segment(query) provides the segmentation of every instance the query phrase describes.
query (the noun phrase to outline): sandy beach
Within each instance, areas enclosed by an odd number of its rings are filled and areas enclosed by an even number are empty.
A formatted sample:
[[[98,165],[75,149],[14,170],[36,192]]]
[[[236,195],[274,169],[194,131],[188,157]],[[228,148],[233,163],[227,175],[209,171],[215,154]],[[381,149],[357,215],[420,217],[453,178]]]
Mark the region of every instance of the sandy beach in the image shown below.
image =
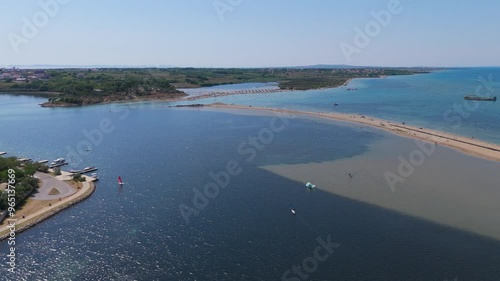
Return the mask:
[[[392,122],[367,116],[335,113],[322,113],[221,104],[210,104],[206,109],[223,110],[240,114],[275,113],[336,120],[365,125],[388,132],[395,137],[385,138],[372,144],[369,152],[349,158],[318,163],[284,164],[261,166],[262,169],[303,184],[308,181],[315,182],[318,192],[326,192],[421,219],[499,240],[500,240],[500,208],[498,201],[500,197],[499,178],[496,171],[500,168],[500,146],[447,133]],[[396,185],[392,190],[384,175],[388,171],[398,174],[399,157],[406,157],[417,148],[414,139],[436,143],[435,152],[425,159],[425,163],[415,168],[415,172]]]
[[[220,103],[216,103],[204,106],[210,108],[237,110],[260,111],[316,117],[348,122],[366,125],[387,131],[402,136],[432,142],[438,145],[444,145],[458,150],[464,153],[489,160],[500,161],[500,146],[498,145],[474,139],[443,132],[420,127],[416,127],[364,115],[360,114],[328,113],[299,111],[295,110],[267,108],[236,105],[231,105]]]

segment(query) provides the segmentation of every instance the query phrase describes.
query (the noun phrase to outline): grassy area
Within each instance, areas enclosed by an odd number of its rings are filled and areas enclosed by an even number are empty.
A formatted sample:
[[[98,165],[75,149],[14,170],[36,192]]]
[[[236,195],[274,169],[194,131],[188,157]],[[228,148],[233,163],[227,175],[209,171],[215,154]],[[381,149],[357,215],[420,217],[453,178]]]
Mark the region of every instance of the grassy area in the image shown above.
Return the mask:
[[[70,69],[48,70],[41,71],[17,70],[17,76],[27,77],[27,81],[16,81],[10,78],[0,82],[0,92],[18,93],[49,96],[49,100],[44,106],[70,106],[92,104],[107,102],[150,98],[159,99],[175,98],[184,95],[178,88],[191,88],[204,87],[225,84],[233,84],[253,82],[278,82],[281,89],[288,89],[301,90],[339,86],[353,78],[386,76],[391,75],[410,75],[416,73],[426,73],[425,69],[369,68],[335,69],[268,68],[264,69],[245,69],[241,68],[225,69],[190,68],[146,69]]]

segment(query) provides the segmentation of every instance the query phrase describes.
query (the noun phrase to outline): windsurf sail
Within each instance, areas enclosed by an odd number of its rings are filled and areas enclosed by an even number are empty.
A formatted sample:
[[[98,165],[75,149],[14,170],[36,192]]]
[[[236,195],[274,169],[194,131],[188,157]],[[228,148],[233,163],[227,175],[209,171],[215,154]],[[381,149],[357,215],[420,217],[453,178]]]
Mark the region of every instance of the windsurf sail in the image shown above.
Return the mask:
[[[122,185],[123,183],[123,182],[120,175],[119,177],[118,175],[118,184]]]

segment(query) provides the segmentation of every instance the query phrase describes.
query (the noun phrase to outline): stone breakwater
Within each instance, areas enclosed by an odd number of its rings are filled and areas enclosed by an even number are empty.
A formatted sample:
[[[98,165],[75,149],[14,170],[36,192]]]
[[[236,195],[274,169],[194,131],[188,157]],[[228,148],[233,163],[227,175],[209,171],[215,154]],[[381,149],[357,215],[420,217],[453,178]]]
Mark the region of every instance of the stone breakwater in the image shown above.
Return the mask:
[[[289,92],[294,90],[286,89],[276,89],[272,88],[274,89],[258,89],[240,90],[236,91],[216,92],[209,92],[201,94],[201,95],[186,97],[185,100],[195,100],[199,99],[206,98],[220,97],[233,95],[248,94],[264,94],[282,92]]]

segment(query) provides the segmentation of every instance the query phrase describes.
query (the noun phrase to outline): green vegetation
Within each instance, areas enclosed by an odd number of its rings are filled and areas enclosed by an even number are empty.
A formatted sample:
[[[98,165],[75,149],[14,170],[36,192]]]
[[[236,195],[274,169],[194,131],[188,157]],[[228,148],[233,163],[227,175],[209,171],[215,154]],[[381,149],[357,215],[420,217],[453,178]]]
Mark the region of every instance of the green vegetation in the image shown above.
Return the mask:
[[[76,69],[74,70],[46,70],[45,74],[47,78],[28,81],[29,82],[15,82],[6,80],[0,84],[0,91],[5,92],[11,92],[41,94],[46,94],[50,96],[49,101],[45,106],[75,106],[121,100],[130,100],[149,97],[154,98],[158,98],[175,97],[181,94],[168,80],[162,77],[152,75],[147,70],[122,70],[118,69],[106,70],[86,70]]]
[[[85,177],[84,177],[80,174],[75,174],[72,176],[72,180],[75,182],[84,182],[86,181]]]
[[[21,204],[25,199],[38,185],[39,180],[33,177],[34,173],[38,170],[44,170],[48,169],[47,166],[41,164],[28,162],[26,163],[21,163],[17,158],[13,157],[6,158],[0,157],[0,183],[9,183],[9,170],[13,170],[15,177],[13,179],[16,183],[12,185],[15,186],[15,203]],[[6,190],[2,190],[0,193],[0,210],[4,210],[8,208],[8,194]]]
[[[301,90],[339,86],[347,82],[350,78],[376,77],[392,75],[406,75],[429,72],[427,69],[367,68],[347,68],[343,69],[313,68],[280,68],[244,69],[240,68],[222,69],[193,68],[143,69],[128,69],[70,69],[48,70],[15,70],[10,74],[16,74],[16,77],[22,76],[21,81],[16,81],[11,78],[7,78],[0,82],[0,92],[31,94],[50,96],[49,101],[43,106],[75,106],[125,100],[135,100],[149,98],[159,99],[172,98],[186,95],[178,90],[178,88],[193,88],[227,84],[255,82],[278,82],[281,89],[288,89]]]
[[[62,174],[60,168],[57,168],[57,167],[53,169],[53,172],[54,176],[58,176]]]

